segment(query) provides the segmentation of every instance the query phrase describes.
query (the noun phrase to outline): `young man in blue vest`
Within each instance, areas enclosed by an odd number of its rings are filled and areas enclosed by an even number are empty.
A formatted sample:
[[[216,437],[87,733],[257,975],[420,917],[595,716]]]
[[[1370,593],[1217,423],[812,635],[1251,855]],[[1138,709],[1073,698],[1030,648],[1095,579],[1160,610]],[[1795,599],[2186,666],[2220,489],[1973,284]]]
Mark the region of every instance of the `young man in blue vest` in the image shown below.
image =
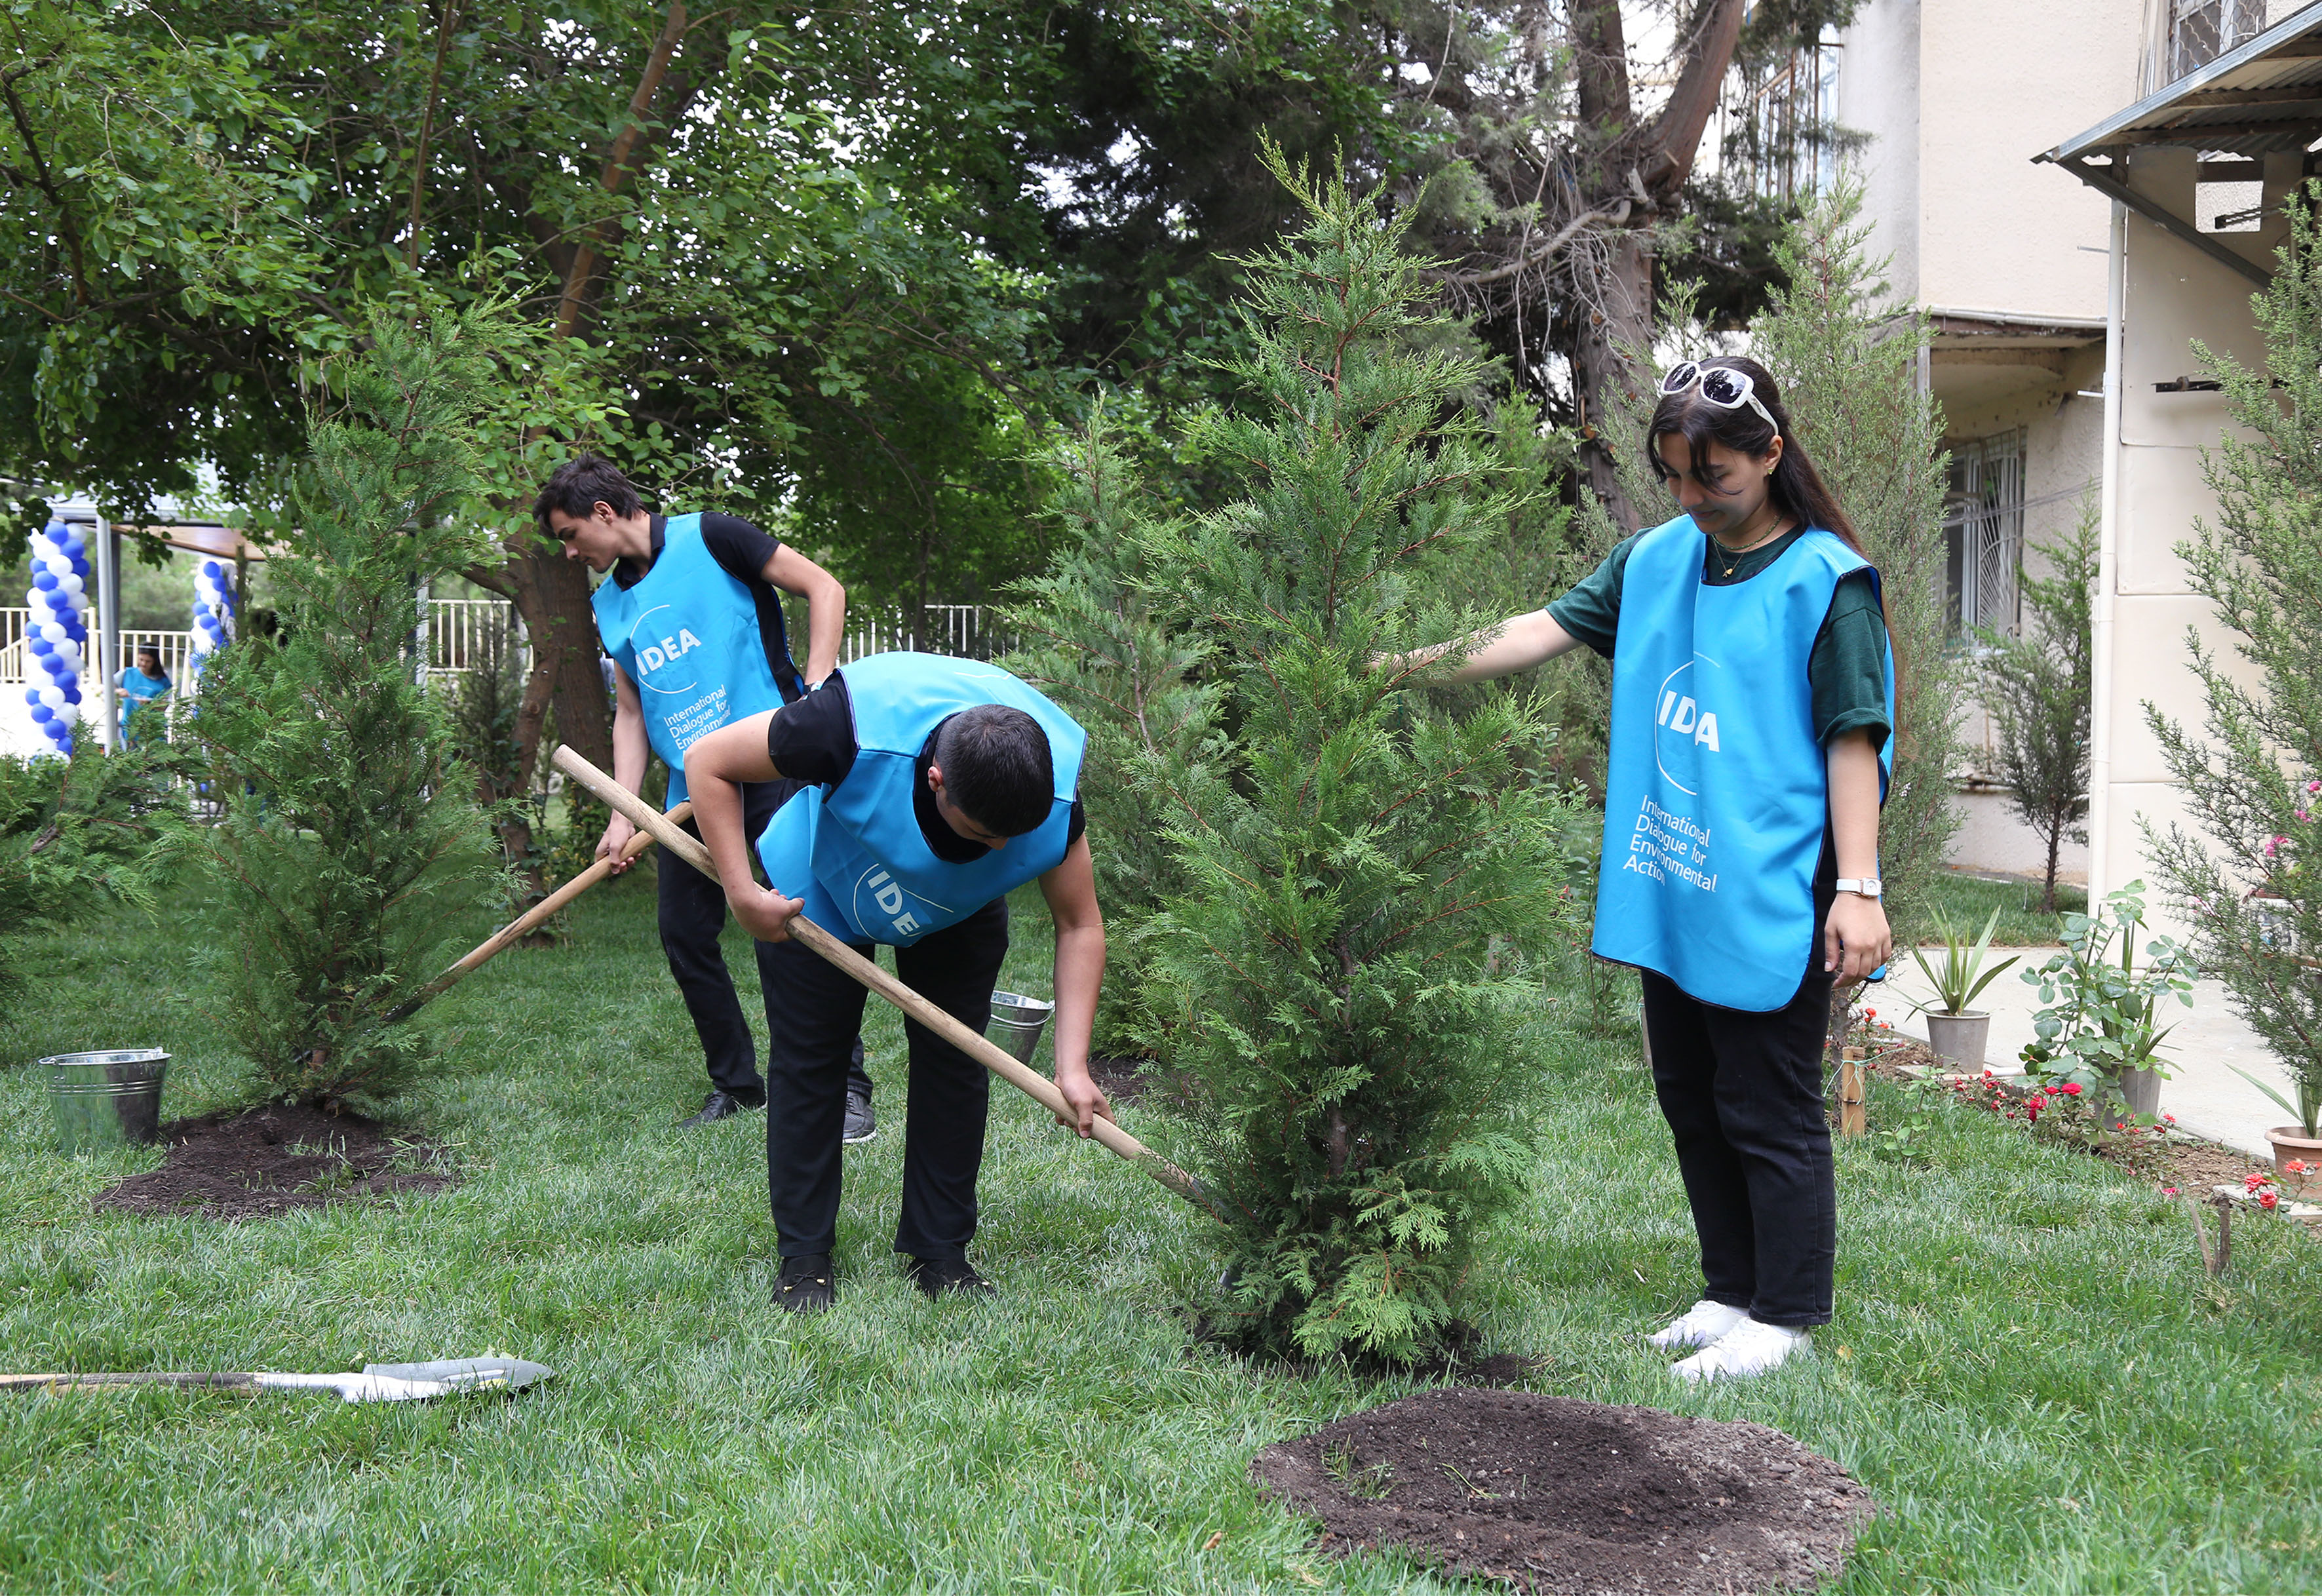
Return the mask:
[[[585,454],[559,467],[541,491],[535,510],[544,529],[564,544],[566,555],[610,576],[596,588],[593,605],[603,647],[613,665],[615,778],[634,793],[645,776],[649,754],[659,754],[670,770],[669,808],[685,799],[684,751],[696,738],[721,724],[799,699],[832,672],[844,628],[845,589],[819,566],[745,520],[714,513],[666,517],[647,514],[633,484],[610,463]],[[668,963],[704,1049],[712,1089],[688,1126],[711,1124],[766,1101],[752,1041],[719,946],[726,907],[718,885],[675,858],[663,858],[658,865],[658,926]],[[859,1039],[853,1044],[846,1140],[865,1142],[876,1133]],[[742,794],[746,828],[754,839],[800,784],[761,783]],[[802,678],[791,656],[779,592],[800,594],[809,601],[809,665]],[[629,820],[615,814],[596,850],[598,858],[615,858],[635,830]],[[757,949],[771,1030],[782,1027],[763,979],[767,949]]]
[[[859,659],[804,700],[736,721],[697,740],[687,752],[687,775],[700,827],[736,915],[764,949],[768,1000],[785,1016],[769,1050],[768,1188],[782,1259],[774,1304],[793,1312],[818,1312],[835,1301],[834,1247],[841,1189],[839,1135],[847,1041],[858,1030],[866,992],[852,979],[789,939],[790,922],[800,913],[868,955],[878,943],[893,947],[900,978],[973,1030],[982,1031],[1008,943],[1005,894],[1037,878],[1055,921],[1054,1077],[1082,1136],[1111,1106],[1088,1073],[1088,1048],[1104,959],[1104,936],[1077,787],[1085,733],[1029,685],[993,665],[912,652]],[[901,1210],[894,1246],[923,1293],[988,1296],[992,1289],[967,1261],[985,1133],[990,1078],[978,1064],[917,1023],[906,1022],[910,1071]],[[811,784],[759,837],[754,851],[771,888],[754,879],[743,797],[747,784],[786,778]]]

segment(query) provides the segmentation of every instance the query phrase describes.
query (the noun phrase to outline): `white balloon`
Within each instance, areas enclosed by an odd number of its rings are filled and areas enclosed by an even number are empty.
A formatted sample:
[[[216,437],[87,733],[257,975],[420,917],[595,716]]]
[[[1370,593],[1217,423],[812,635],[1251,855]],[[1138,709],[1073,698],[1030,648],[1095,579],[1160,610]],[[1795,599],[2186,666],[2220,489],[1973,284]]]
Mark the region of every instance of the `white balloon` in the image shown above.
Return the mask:
[[[85,587],[81,578],[68,572],[58,577],[58,587],[78,598],[82,595]]]
[[[51,619],[33,621],[32,628],[51,643],[61,642],[69,638],[69,630],[61,622]]]
[[[48,685],[35,689],[41,701],[53,711],[62,708],[67,701],[62,688],[53,685]]]

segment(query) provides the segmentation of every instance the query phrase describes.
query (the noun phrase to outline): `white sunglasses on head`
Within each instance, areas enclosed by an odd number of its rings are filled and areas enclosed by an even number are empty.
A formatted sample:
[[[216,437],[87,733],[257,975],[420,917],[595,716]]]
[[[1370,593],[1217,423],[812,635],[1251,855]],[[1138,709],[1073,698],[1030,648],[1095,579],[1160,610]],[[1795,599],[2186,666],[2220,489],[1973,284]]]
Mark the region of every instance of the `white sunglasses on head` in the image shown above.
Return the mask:
[[[1658,390],[1664,398],[1679,396],[1697,388],[1703,399],[1722,409],[1738,409],[1747,405],[1779,434],[1780,427],[1765,405],[1755,396],[1753,381],[1747,372],[1687,361],[1671,369],[1660,381]]]

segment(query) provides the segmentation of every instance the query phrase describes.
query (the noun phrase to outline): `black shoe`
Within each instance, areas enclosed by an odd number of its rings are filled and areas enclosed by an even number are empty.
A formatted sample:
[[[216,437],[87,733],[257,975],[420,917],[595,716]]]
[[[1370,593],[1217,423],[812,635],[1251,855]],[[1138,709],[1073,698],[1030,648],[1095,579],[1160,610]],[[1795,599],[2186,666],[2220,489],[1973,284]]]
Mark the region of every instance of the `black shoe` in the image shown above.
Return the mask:
[[[848,1145],[864,1143],[874,1139],[878,1133],[876,1120],[870,1099],[850,1090],[846,1095],[842,1142]]]
[[[727,1093],[722,1089],[713,1089],[707,1095],[700,1111],[681,1123],[680,1128],[696,1128],[712,1124],[746,1111],[763,1107],[765,1099],[763,1090],[749,1096]]]
[[[818,1314],[834,1307],[836,1296],[836,1277],[830,1256],[823,1254],[783,1259],[772,1298],[773,1306],[794,1314]]]
[[[949,1294],[985,1300],[996,1298],[996,1288],[964,1260],[933,1260],[912,1257],[906,1264],[907,1276],[921,1293],[932,1300]]]

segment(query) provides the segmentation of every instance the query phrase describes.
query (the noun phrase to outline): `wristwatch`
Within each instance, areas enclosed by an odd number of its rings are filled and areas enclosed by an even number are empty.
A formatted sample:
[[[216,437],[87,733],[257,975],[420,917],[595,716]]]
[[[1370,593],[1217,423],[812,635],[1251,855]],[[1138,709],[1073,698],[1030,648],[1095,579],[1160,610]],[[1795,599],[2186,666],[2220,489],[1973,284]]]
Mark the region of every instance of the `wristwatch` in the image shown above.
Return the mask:
[[[1877,876],[1860,878],[1838,878],[1834,883],[1835,891],[1845,893],[1851,893],[1873,901],[1882,898],[1883,883]]]

